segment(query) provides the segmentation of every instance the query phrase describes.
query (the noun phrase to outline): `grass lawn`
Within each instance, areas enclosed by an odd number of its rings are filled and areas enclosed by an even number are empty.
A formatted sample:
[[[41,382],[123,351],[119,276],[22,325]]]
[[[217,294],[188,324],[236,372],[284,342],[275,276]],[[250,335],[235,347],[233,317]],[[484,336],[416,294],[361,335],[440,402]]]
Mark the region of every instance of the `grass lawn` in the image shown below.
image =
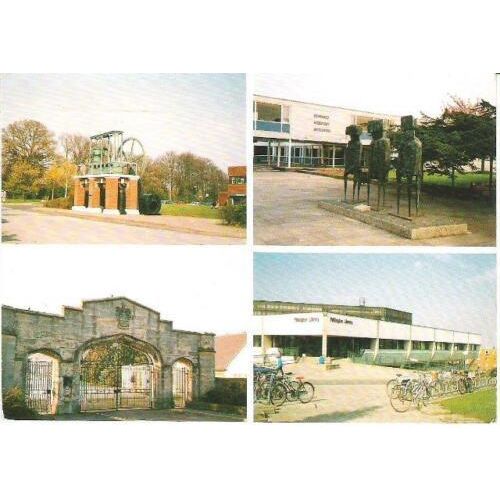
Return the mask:
[[[43,200],[37,199],[18,199],[14,198],[12,199],[8,199],[3,203],[6,204],[17,204],[21,203],[38,204],[42,203]]]
[[[475,173],[456,174],[455,179],[455,188],[469,188],[471,183],[482,184],[487,186],[489,183],[489,173],[479,173],[475,172]],[[430,175],[425,173],[423,183],[429,185],[449,186],[451,189],[451,178],[447,176],[437,175]],[[389,174],[389,181],[396,181],[396,174],[394,170],[391,170]],[[493,177],[493,184],[495,184],[495,174]]]
[[[214,219],[220,219],[220,213],[219,209],[214,208],[207,206],[201,205],[179,204],[170,204],[166,205],[163,205],[161,211],[161,215],[181,216]]]
[[[488,389],[453,398],[437,403],[452,413],[462,415],[466,417],[476,418],[484,422],[488,423],[496,420],[496,389]]]

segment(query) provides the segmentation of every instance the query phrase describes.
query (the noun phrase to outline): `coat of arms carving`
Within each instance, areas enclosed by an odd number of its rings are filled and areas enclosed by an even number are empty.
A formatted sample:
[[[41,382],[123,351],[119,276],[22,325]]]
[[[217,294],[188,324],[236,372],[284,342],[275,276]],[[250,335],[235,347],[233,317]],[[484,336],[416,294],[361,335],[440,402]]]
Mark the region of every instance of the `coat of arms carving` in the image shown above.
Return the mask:
[[[130,324],[130,320],[133,318],[133,314],[131,309],[127,307],[123,304],[121,304],[121,306],[115,308],[118,327],[121,328],[129,328]]]

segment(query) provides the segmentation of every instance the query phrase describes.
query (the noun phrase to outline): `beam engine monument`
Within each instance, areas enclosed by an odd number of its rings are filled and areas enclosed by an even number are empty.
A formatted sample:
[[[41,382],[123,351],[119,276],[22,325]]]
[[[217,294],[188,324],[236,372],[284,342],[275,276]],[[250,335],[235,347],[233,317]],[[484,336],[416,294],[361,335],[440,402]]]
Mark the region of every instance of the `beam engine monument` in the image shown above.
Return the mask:
[[[78,167],[78,173],[75,177],[74,190],[74,202],[72,210],[89,213],[100,213],[114,215],[139,215],[139,213],[151,215],[159,213],[161,206],[161,200],[156,195],[141,195],[139,165],[144,158],[145,154],[142,144],[138,139],[131,137],[123,139],[123,131],[110,131],[90,137],[90,153],[88,163]]]

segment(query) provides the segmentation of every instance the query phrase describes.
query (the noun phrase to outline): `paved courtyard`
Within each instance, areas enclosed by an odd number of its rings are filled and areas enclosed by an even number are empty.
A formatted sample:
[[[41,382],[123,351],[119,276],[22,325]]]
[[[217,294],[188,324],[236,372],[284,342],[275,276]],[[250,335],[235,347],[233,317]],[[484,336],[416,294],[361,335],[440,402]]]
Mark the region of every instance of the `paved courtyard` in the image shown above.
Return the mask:
[[[256,171],[254,175],[254,243],[265,245],[344,245],[348,246],[383,245],[472,246],[495,246],[495,210],[488,210],[484,201],[453,200],[432,198],[432,212],[451,215],[459,222],[466,222],[469,226],[469,234],[420,240],[410,240],[340,215],[318,208],[319,201],[343,198],[343,180],[295,172],[265,171]]]
[[[243,421],[243,417],[219,413],[211,411],[206,411],[190,409],[166,409],[164,410],[126,410],[103,412],[92,412],[69,415],[48,416],[43,419],[48,420],[74,420],[97,421],[126,421],[135,420],[158,421],[213,421],[234,422]]]
[[[421,409],[411,408],[405,413],[398,413],[391,406],[386,391],[386,383],[398,373],[412,372],[395,368],[355,364],[347,360],[340,360],[338,368],[327,371],[322,367],[309,361],[300,360],[297,364],[287,365],[285,370],[304,377],[315,386],[315,397],[310,403],[286,402],[283,406],[275,408],[257,403],[254,408],[256,421],[275,422],[344,422],[435,423],[476,422],[460,416],[450,414],[437,404],[431,404]]]
[[[69,211],[39,208],[28,205],[5,205],[2,210],[2,241],[7,243],[52,244],[66,244],[70,243],[87,244],[244,244],[244,229],[221,226],[217,220],[187,217],[151,216],[128,216],[134,225],[125,224],[124,216],[106,216],[99,220],[101,216],[87,216],[80,214],[64,213]]]

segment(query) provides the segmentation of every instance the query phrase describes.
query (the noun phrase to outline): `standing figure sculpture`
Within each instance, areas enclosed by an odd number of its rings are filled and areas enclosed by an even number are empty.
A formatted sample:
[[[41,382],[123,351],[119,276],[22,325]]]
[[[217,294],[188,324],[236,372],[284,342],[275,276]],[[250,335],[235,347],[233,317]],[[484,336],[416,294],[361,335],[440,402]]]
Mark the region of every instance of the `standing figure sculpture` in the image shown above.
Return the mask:
[[[412,115],[401,117],[401,123],[402,139],[398,151],[397,184],[397,212],[399,215],[400,205],[400,194],[402,182],[405,182],[407,187],[408,205],[408,217],[411,217],[411,205],[412,187],[415,183],[415,201],[416,215],[418,215],[420,203],[420,193],[423,174],[422,161],[422,143],[415,135],[415,121]]]
[[[368,123],[368,131],[371,135],[373,140],[371,146],[371,157],[369,178],[373,179],[377,179],[378,183],[377,210],[380,208],[380,204],[381,190],[383,195],[382,206],[385,202],[386,186],[388,173],[391,167],[391,148],[390,141],[385,135],[386,131],[382,120],[373,120]]]
[[[360,136],[362,132],[361,126],[351,125],[346,128],[345,132],[350,138],[345,151],[344,185],[344,201],[347,201],[347,182],[349,173],[353,175],[353,200],[354,202],[355,192],[357,187],[357,198],[359,202],[359,196],[361,183],[362,149],[362,145],[360,141]]]

